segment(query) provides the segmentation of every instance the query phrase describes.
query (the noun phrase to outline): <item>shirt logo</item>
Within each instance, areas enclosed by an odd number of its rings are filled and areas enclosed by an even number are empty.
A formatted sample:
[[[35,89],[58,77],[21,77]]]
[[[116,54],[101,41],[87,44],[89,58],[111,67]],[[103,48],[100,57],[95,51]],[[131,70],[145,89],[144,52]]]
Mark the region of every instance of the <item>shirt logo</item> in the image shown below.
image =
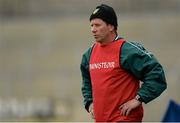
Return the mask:
[[[90,64],[90,70],[97,69],[102,69],[115,68],[115,62],[99,62],[101,63],[96,63]]]

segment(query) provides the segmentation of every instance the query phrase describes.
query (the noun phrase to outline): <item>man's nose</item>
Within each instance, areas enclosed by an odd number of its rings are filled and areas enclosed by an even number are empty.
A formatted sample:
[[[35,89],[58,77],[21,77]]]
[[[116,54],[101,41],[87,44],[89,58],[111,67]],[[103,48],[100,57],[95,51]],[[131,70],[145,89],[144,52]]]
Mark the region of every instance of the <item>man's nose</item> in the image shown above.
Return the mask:
[[[97,30],[96,27],[92,26],[91,28],[91,32],[94,33],[96,33]]]

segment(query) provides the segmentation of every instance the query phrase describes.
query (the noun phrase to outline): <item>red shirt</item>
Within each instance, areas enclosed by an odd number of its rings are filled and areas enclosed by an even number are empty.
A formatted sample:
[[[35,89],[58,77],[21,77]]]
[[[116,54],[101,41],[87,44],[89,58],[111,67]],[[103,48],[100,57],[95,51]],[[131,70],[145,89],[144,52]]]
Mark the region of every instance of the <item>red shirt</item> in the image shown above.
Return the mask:
[[[139,81],[133,77],[134,76],[129,73],[120,67],[120,48],[124,41],[124,39],[119,39],[119,40],[111,42],[111,43],[104,45],[99,44],[101,43],[95,43],[91,53],[89,67],[90,74],[92,85],[93,102],[94,108],[94,116],[96,121],[99,122],[105,122],[111,121],[109,122],[118,121],[141,121],[143,116],[143,110],[142,105],[135,109],[131,111],[129,115],[127,116],[121,116],[119,106],[124,103],[134,98],[138,89],[139,89]]]

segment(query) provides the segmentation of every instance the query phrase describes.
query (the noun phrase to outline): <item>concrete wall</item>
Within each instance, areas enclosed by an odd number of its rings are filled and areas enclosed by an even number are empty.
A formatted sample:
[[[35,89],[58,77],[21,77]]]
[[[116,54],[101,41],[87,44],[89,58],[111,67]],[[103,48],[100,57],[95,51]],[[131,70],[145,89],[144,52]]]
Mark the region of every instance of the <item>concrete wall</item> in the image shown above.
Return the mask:
[[[80,71],[79,67],[82,53],[93,43],[93,39],[90,34],[89,16],[88,14],[72,15],[66,16],[45,16],[39,17],[31,15],[26,16],[8,17],[1,16],[0,23],[0,98],[0,102],[5,102],[14,98],[18,101],[17,105],[27,103],[29,98],[36,100],[43,98],[45,98],[53,102],[54,106],[53,109],[54,117],[47,119],[43,119],[40,117],[41,120],[62,121],[92,121],[89,116],[83,108],[81,90],[80,92],[81,80]],[[173,99],[179,103],[180,103],[180,98],[178,94],[179,88],[180,59],[179,55],[180,37],[180,18],[179,13],[176,9],[168,12],[166,11],[148,12],[144,13],[138,12],[129,13],[126,11],[118,11],[119,24],[118,31],[119,34],[129,40],[133,40],[138,41],[144,45],[149,50],[153,53],[162,64],[165,70],[168,84],[168,88],[160,97],[146,105],[144,105],[145,111],[144,121],[160,121],[163,115],[169,100],[169,99]],[[87,13],[91,13],[92,8],[95,8],[96,2],[85,3],[85,5],[90,5]],[[4,118],[3,120],[29,120],[28,118],[26,119],[18,119],[9,116]],[[117,7],[120,3],[114,0],[113,2],[106,2]],[[68,2],[63,1],[61,4],[71,6]],[[76,6],[82,6],[84,5],[72,2]],[[132,2],[128,0],[122,2],[127,4]],[[36,5],[31,1],[32,6]],[[53,2],[58,3],[58,1],[54,0]],[[168,6],[174,6],[173,3]],[[32,120],[40,120],[39,119],[34,119],[29,119]],[[167,7],[166,3],[162,3]],[[13,102],[12,105],[16,105]]]

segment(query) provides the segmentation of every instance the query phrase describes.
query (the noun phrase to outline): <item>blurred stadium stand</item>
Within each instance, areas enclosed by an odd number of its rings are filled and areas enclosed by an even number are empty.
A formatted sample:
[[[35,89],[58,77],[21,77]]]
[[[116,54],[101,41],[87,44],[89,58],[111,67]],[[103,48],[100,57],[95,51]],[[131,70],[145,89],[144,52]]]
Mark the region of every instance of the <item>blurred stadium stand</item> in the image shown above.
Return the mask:
[[[92,10],[97,4],[102,3],[106,3],[111,5],[115,8],[117,12],[128,13],[150,13],[158,11],[159,12],[168,12],[172,13],[176,12],[180,10],[179,4],[180,4],[179,0],[165,0],[167,1],[163,2],[160,0],[113,0],[109,1],[107,0],[94,2],[96,1],[80,0],[37,0],[8,0],[1,0],[0,3],[0,16],[3,17],[14,17],[41,16],[39,17],[46,16],[72,16],[72,15],[76,16],[89,14],[90,10]]]
[[[90,34],[89,16],[96,6],[102,3],[108,4],[114,7],[118,14],[119,22],[118,33],[128,40],[136,40],[141,42],[149,50],[155,55],[162,64],[165,69],[168,83],[168,89],[158,98],[145,106],[145,112],[144,121],[160,121],[163,114],[166,108],[169,98],[174,99],[180,103],[179,88],[180,74],[180,58],[179,54],[180,38],[180,0],[107,0],[101,1],[79,0],[0,0],[0,86],[0,121],[92,121],[88,114],[83,107],[81,92],[81,79],[79,67],[82,53],[93,43],[93,39]],[[20,114],[24,111],[23,115]]]

